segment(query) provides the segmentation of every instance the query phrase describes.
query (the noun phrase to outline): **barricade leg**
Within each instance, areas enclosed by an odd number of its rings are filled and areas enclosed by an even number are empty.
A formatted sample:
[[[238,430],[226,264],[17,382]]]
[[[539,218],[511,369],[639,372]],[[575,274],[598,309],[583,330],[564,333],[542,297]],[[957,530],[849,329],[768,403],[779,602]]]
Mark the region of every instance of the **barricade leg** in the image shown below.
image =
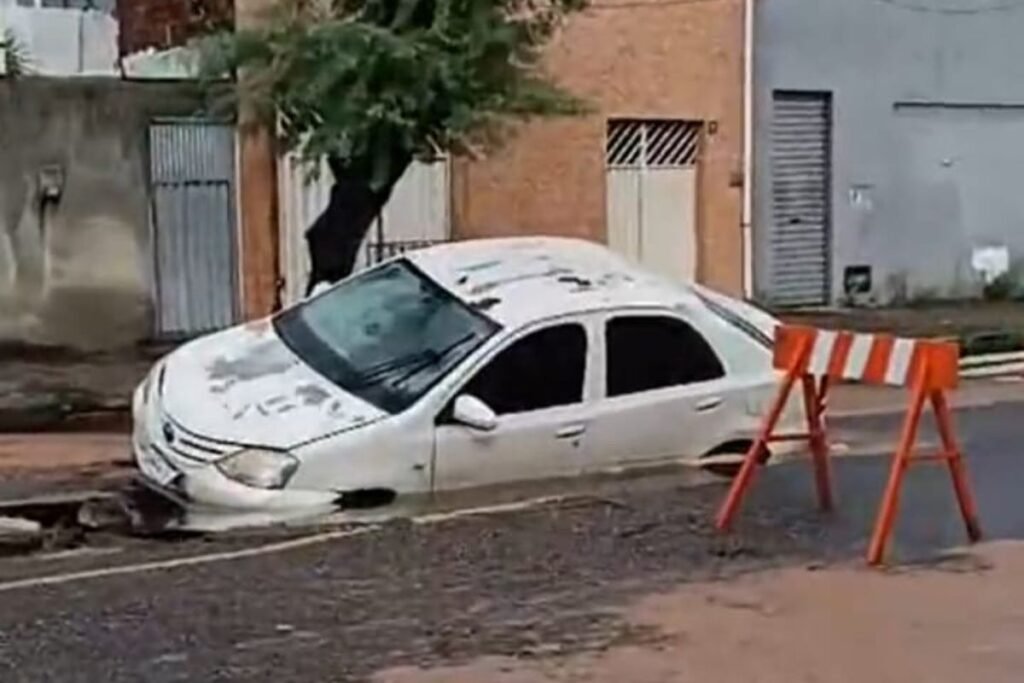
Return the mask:
[[[825,426],[825,418],[827,406],[827,400],[831,385],[830,378],[824,375],[820,380],[817,393],[818,401],[818,413],[823,430],[827,433]]]
[[[955,492],[968,537],[971,542],[977,542],[982,536],[977,510],[968,481],[962,455],[955,437],[951,413],[945,396],[941,391],[935,390],[931,392],[931,401],[943,446],[944,456],[949,467]]]
[[[903,476],[909,464],[927,395],[926,387],[927,367],[923,365],[914,381],[910,404],[903,425],[897,448],[892,461],[889,478],[885,489],[876,523],[869,547],[867,558],[868,564],[877,565],[882,561],[887,541],[892,531],[898,506],[899,497]]]
[[[775,429],[798,378],[802,376],[812,349],[812,339],[806,338],[801,344],[785,374],[774,402],[762,424],[759,433],[745,457],[742,465],[731,486],[726,499],[719,511],[716,521],[717,530],[723,531],[729,528],[747,490],[752,482],[755,471],[760,462],[761,455],[768,446]],[[807,410],[811,412],[812,408],[808,405]]]
[[[824,401],[828,386],[823,378],[819,389],[813,376],[805,374],[802,378],[804,401],[807,413],[809,446],[811,451],[814,470],[816,487],[820,509],[824,511],[832,511],[833,503],[828,444],[823,422]]]

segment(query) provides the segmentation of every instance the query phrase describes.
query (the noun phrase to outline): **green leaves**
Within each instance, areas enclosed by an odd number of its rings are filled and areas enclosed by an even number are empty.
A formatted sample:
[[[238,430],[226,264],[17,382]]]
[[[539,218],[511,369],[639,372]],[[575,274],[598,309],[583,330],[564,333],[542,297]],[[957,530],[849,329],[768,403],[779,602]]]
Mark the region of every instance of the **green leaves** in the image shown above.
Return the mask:
[[[0,38],[0,60],[2,60],[2,68],[0,74],[12,78],[17,78],[29,73],[31,59],[27,49],[12,29],[6,28]]]
[[[310,0],[282,0],[265,28],[213,35],[202,42],[204,80],[213,106],[244,104],[268,122],[276,119],[282,143],[310,161],[331,155],[350,168],[363,171],[375,188],[393,181],[393,160],[402,156],[433,157],[439,152],[466,154],[476,146],[492,142],[510,119],[541,115],[565,115],[581,112],[584,105],[544,77],[540,70],[541,50],[567,15],[582,8],[585,0],[357,0],[327,4]],[[225,74],[238,74],[232,82],[224,80]]]

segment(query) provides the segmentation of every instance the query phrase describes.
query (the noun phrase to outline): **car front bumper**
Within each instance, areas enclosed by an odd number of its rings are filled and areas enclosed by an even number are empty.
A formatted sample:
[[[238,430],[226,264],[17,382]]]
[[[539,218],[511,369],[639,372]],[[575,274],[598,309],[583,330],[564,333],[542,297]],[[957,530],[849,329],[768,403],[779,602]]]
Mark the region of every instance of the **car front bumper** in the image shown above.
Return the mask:
[[[188,528],[212,530],[242,526],[264,525],[288,520],[318,517],[336,511],[338,495],[331,491],[316,491],[293,489],[260,489],[244,485],[224,475],[213,461],[185,455],[164,437],[164,427],[170,420],[161,410],[155,388],[146,381],[136,392],[133,403],[133,421],[132,450],[141,481],[146,487],[181,507],[180,524]]]

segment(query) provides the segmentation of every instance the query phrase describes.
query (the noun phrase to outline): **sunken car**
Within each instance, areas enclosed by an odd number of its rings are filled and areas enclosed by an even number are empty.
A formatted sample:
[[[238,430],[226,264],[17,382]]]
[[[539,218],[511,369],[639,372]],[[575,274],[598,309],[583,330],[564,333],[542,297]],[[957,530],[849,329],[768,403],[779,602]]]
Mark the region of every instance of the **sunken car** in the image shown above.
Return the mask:
[[[156,363],[134,395],[133,451],[144,483],[198,518],[231,520],[231,524],[258,524],[326,514],[342,508],[362,491],[385,492],[385,498],[617,471],[740,454],[746,449],[777,381],[771,351],[775,319],[755,307],[694,284],[679,284],[644,271],[598,244],[560,238],[512,238],[456,242],[412,252],[363,271],[267,319],[192,340]],[[799,422],[799,407],[793,404],[784,419]]]

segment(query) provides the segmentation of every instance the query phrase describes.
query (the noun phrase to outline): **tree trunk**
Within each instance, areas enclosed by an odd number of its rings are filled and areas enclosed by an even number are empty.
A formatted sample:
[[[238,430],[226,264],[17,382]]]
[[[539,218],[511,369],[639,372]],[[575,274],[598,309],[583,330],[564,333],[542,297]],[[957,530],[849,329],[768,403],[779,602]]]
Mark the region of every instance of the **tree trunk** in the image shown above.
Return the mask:
[[[369,183],[370,174],[366,169],[344,164],[335,158],[328,159],[328,163],[334,178],[328,206],[307,230],[306,237],[311,266],[306,295],[310,294],[315,286],[321,282],[334,283],[350,275],[354,268],[358,253],[368,231],[388,200],[395,185],[411,162],[411,155],[397,151],[392,158],[390,177],[382,188],[374,189]]]

